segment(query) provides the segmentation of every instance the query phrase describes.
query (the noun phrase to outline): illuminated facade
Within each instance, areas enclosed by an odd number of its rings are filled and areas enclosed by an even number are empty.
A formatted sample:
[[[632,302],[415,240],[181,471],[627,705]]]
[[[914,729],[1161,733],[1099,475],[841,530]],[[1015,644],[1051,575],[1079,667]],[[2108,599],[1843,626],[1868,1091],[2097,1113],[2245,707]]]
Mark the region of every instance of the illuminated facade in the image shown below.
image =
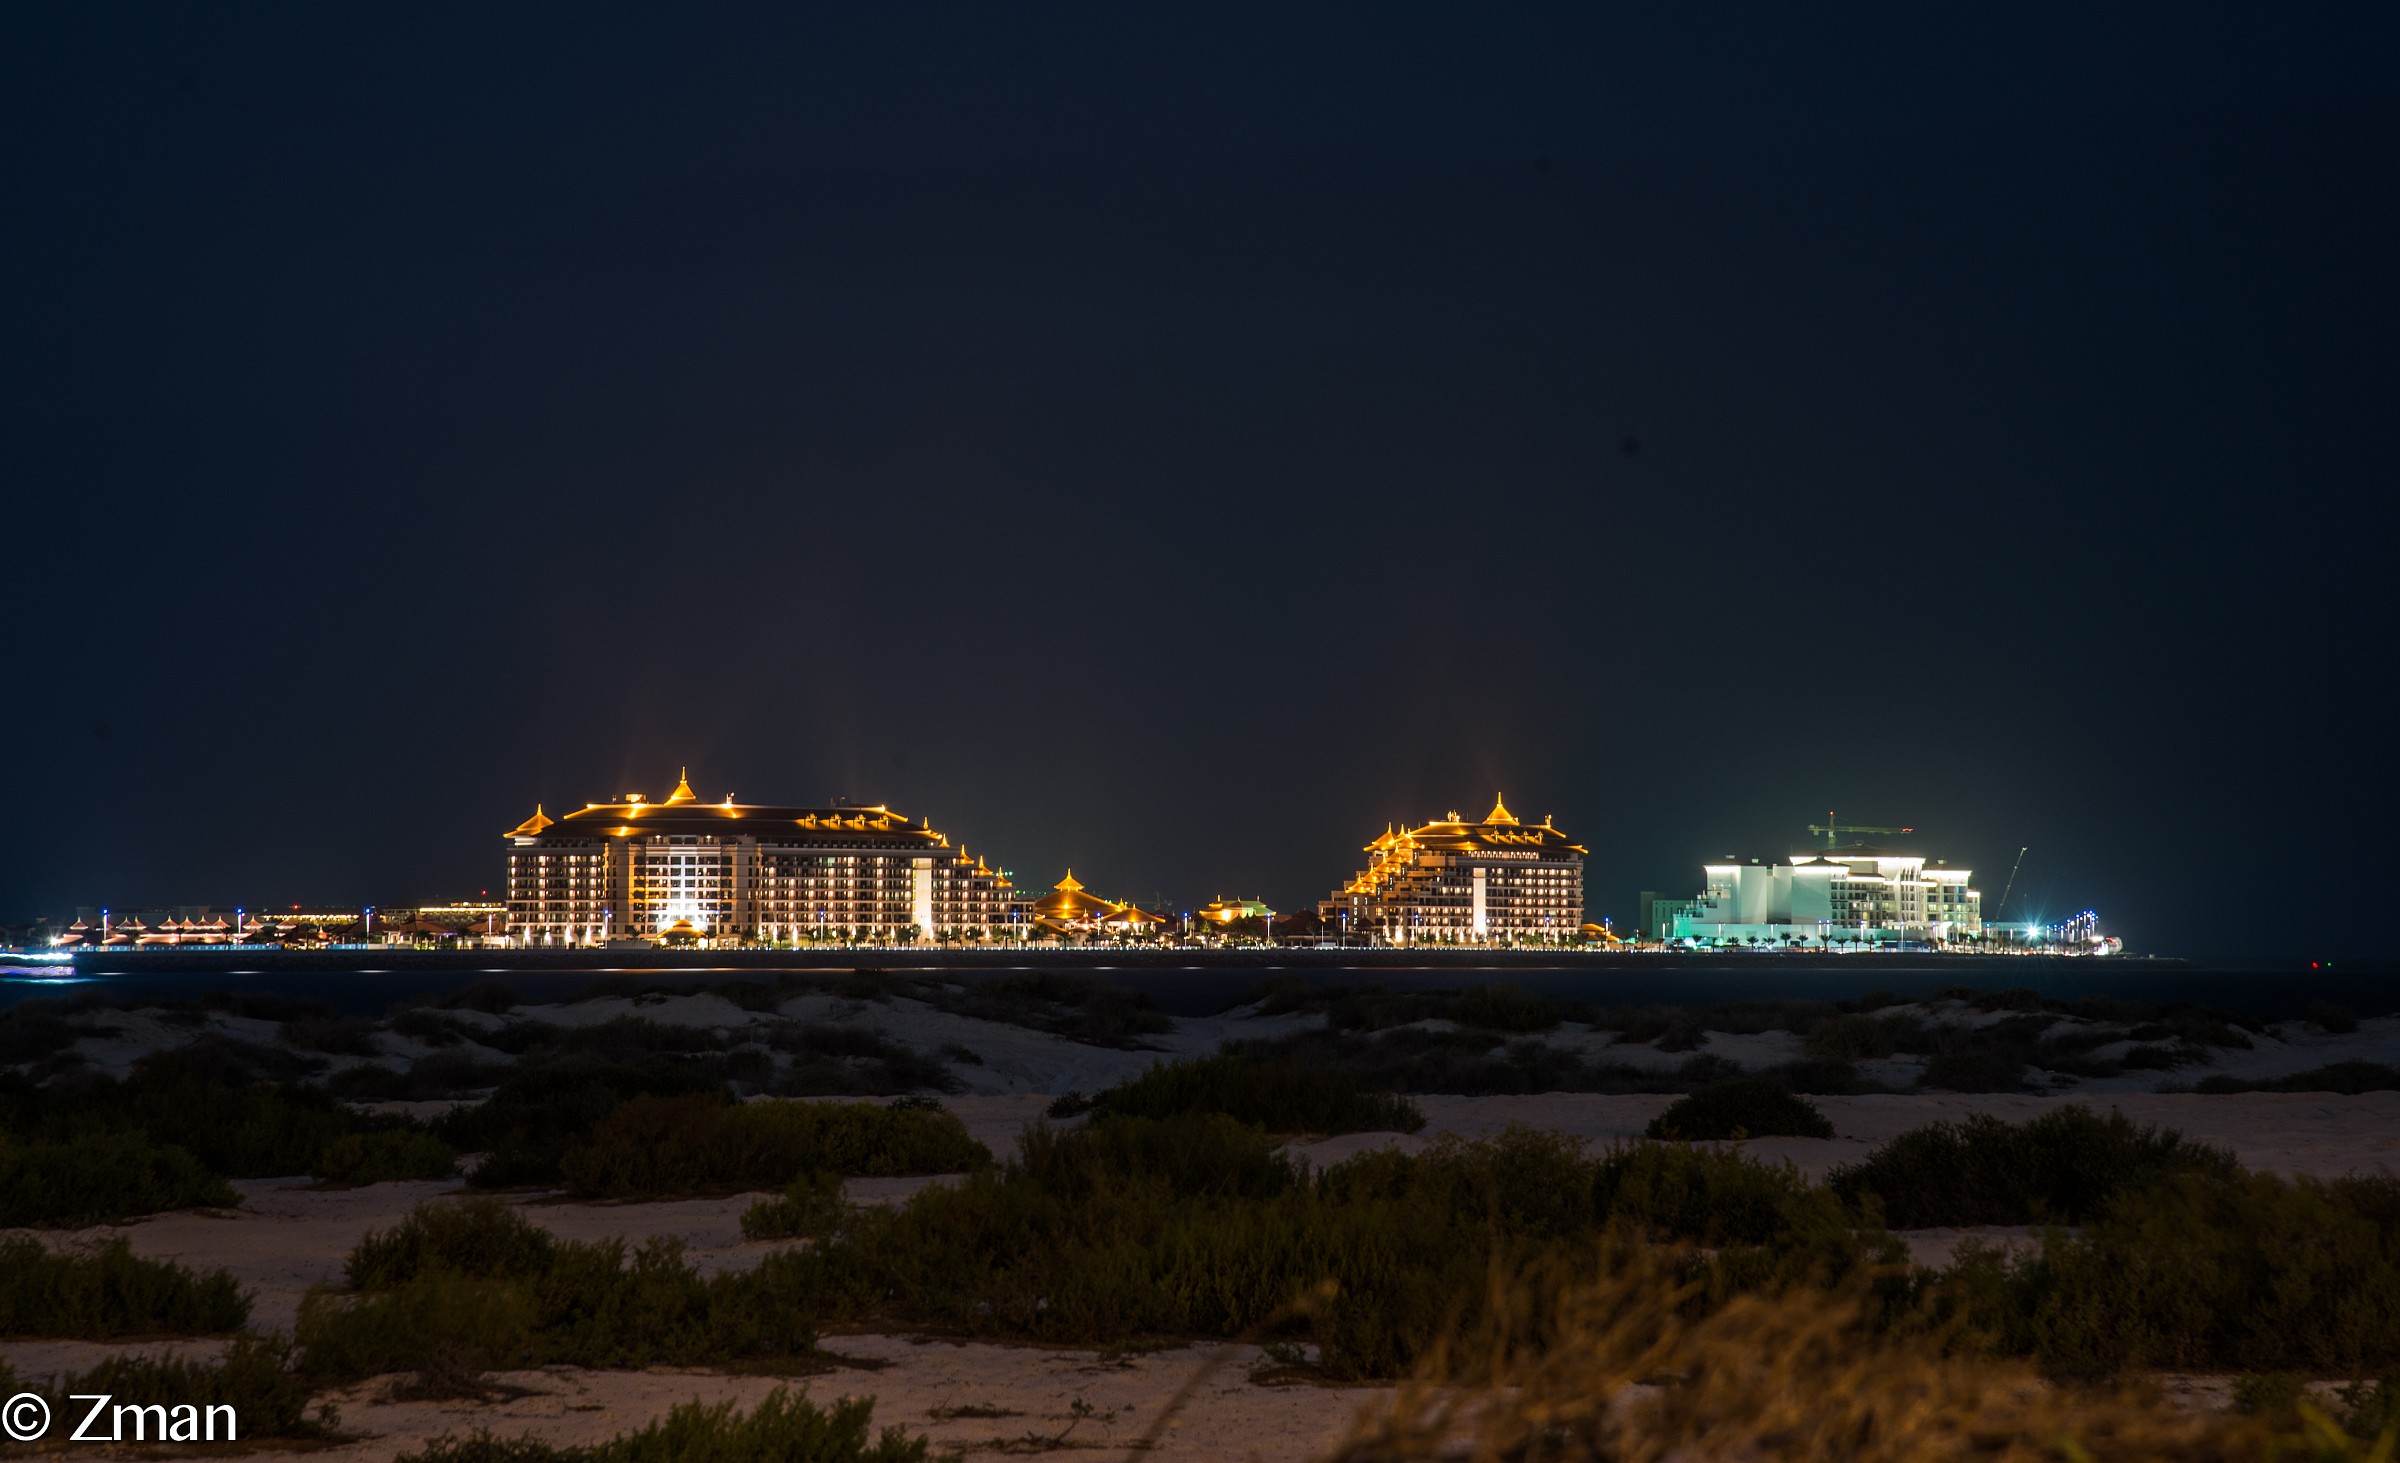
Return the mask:
[[[1318,906],[1320,917],[1345,933],[1395,944],[1479,944],[1565,941],[1580,938],[1583,915],[1582,861],[1587,851],[1545,820],[1538,826],[1524,825],[1498,800],[1482,822],[1463,822],[1454,811],[1444,820],[1405,830],[1389,830],[1367,846],[1370,864]]]
[[[1730,859],[1705,865],[1706,888],[1696,899],[1655,902],[1649,932],[1662,940],[1710,944],[1896,944],[1903,941],[1942,944],[1982,934],[1980,892],[1971,886],[1971,870],[1951,867],[1942,861],[1854,845],[1792,854],[1784,861]]]
[[[591,945],[618,938],[713,945],[892,942],[985,937],[1005,924],[1012,891],[1008,878],[934,830],[883,807],[813,809],[699,802],[685,778],[665,800],[653,804],[638,794],[550,818],[541,810],[507,834],[507,928],[512,944]]]
[[[1069,870],[1050,892],[1031,903],[1029,933],[1036,938],[1110,936],[1124,938],[1145,938],[1159,934],[1168,922],[1163,916],[1146,911],[1129,902],[1112,901],[1093,894]]]

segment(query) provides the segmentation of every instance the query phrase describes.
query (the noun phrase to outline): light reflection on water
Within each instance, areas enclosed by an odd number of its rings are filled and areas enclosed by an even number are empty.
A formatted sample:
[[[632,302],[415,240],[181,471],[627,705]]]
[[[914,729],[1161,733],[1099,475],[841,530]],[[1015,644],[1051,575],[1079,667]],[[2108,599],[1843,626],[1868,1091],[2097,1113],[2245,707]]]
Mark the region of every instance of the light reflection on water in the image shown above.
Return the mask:
[[[2272,1019],[2299,1016],[2312,999],[2330,999],[2371,1015],[2394,1009],[2400,985],[2387,961],[2312,970],[2304,960],[2210,966],[2122,959],[2032,960],[1963,966],[1923,960],[1847,957],[1798,967],[1764,955],[1703,967],[1665,956],[1601,966],[1546,963],[1539,957],[1480,965],[1392,967],[1309,961],[1280,966],[1260,962],[1048,963],[1031,954],[1016,966],[926,969],[861,951],[861,958],[779,967],[737,966],[644,968],[596,963],[586,967],[461,966],[435,969],[168,970],[91,976],[55,965],[0,960],[0,1008],[39,997],[191,999],[216,990],[316,999],[353,1014],[378,1014],[405,1000],[443,996],[483,980],[501,980],[530,1003],[572,998],[600,980],[633,981],[670,990],[738,981],[773,983],[780,974],[838,975],[866,965],[899,974],[970,985],[1032,970],[1053,969],[1144,992],[1172,1015],[1205,1016],[1239,1004],[1269,980],[1297,979],[1310,984],[1436,989],[1503,983],[1607,1005],[1694,1004],[1763,999],[1845,1000],[1884,990],[1907,998],[1959,985],[1991,990],[2021,986],[2062,1001],[2090,997],[2198,1003]]]

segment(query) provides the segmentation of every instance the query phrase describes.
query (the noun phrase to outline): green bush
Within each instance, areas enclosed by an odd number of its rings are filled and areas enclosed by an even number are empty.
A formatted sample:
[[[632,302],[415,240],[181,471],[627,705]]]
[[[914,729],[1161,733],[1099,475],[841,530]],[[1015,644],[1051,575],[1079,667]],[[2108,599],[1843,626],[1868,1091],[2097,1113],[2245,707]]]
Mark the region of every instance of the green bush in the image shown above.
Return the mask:
[[[0,1226],[71,1227],[118,1222],[137,1215],[189,1207],[230,1207],[240,1203],[239,1194],[182,1148],[153,1144],[137,1133],[101,1131],[52,1142],[0,1140]]]
[[[787,1096],[890,1096],[922,1091],[959,1092],[964,1085],[943,1062],[865,1028],[819,1023],[787,1023],[767,1033],[768,1045],[792,1054],[794,1059],[777,1084],[777,1092]]]
[[[456,1153],[436,1135],[419,1128],[404,1128],[345,1135],[329,1142],[312,1168],[312,1176],[324,1183],[351,1186],[402,1180],[442,1180],[456,1175]]]
[[[0,1012],[0,1064],[17,1064],[35,1061],[64,1051],[77,1040],[77,1032],[52,1001],[30,1001]]]
[[[669,1057],[638,1062],[613,1062],[582,1058],[526,1061],[510,1072],[484,1103],[454,1111],[435,1123],[435,1131],[461,1152],[482,1152],[485,1156],[469,1176],[472,1183],[488,1187],[559,1182],[559,1162],[593,1127],[631,1097],[726,1093],[721,1077],[700,1063]]]
[[[570,1190],[583,1198],[652,1198],[780,1189],[801,1174],[820,1171],[857,1176],[886,1176],[957,1172],[990,1163],[990,1154],[953,1115],[937,1108],[861,1103],[767,1100],[736,1104],[704,1094],[668,1098],[642,1097],[628,1101],[605,1118],[560,1163],[561,1174]]]
[[[1651,1239],[1694,1243],[1709,1247],[1779,1245],[1799,1235],[1851,1234],[1856,1224],[1841,1204],[1823,1187],[1809,1183],[1792,1164],[1767,1164],[1734,1150],[1701,1148],[1683,1144],[1637,1143],[1613,1148],[1601,1158],[1590,1186],[1598,1216],[1632,1225]]]
[[[102,1340],[145,1334],[213,1335],[237,1331],[248,1322],[249,1304],[230,1275],[222,1270],[201,1276],[179,1264],[135,1257],[126,1238],[120,1235],[93,1249],[55,1252],[29,1236],[0,1239],[0,1336]]]
[[[751,1205],[741,1218],[741,1228],[746,1240],[763,1240],[802,1238],[820,1239],[831,1235],[847,1213],[840,1176],[827,1171],[801,1174],[780,1196]]]
[[[344,1276],[352,1291],[371,1292],[394,1289],[428,1275],[445,1274],[476,1280],[522,1279],[545,1273],[554,1261],[557,1240],[514,1207],[494,1198],[475,1198],[459,1202],[420,1204],[390,1230],[368,1230],[349,1255]]]
[[[327,1076],[323,1085],[328,1092],[347,1102],[411,1101],[452,1098],[496,1088],[510,1074],[510,1065],[480,1058],[462,1046],[427,1054],[398,1071],[375,1063],[362,1063]]]
[[[2307,1020],[2329,1034],[2354,1034],[2359,1028],[2359,1018],[2355,1012],[2344,1006],[2322,999],[2310,1001],[2306,1014]]]
[[[1899,1015],[1880,1017],[1866,1014],[1844,1014],[1823,1019],[1807,1030],[1802,1047],[1811,1057],[1849,1061],[1888,1057],[1899,1051],[1915,1049],[1923,1031],[1916,1019]]]
[[[1691,1216],[1706,1197],[1675,1207],[1659,1196],[1667,1180],[1620,1168],[1602,1189],[1603,1164],[1571,1140],[1517,1129],[1478,1143],[1443,1137],[1416,1154],[1377,1150],[1316,1173],[1280,1154],[1261,1131],[1214,1113],[1151,1119],[1102,1114],[1081,1130],[1032,1129],[1011,1164],[921,1192],[896,1209],[862,1208],[810,1253],[822,1263],[829,1313],[862,1323],[927,1325],[960,1332],[1062,1343],[1121,1344],[1145,1338],[1240,1335],[1272,1323],[1315,1338],[1324,1373],[1337,1378],[1389,1377],[1404,1371],[1485,1288],[1492,1269],[1551,1255],[1563,1264],[1593,1264],[1612,1225],[1700,1226]],[[1712,1291],[1860,1263],[1884,1253],[1882,1236],[1860,1232],[1835,1202],[1768,1176],[1793,1222],[1781,1235],[1758,1223],[1739,1233],[1766,1237],[1747,1248],[1733,1235],[1701,1267]],[[1718,1183],[1730,1211],[1740,1178]]]
[[[467,1205],[422,1205],[393,1232],[370,1234],[350,1256],[351,1292],[314,1292],[303,1303],[298,1331],[302,1370],[314,1380],[339,1383],[399,1370],[453,1382],[493,1369],[561,1364],[612,1368],[786,1361],[807,1354],[814,1346],[817,1278],[800,1254],[771,1255],[756,1269],[703,1276],[684,1260],[680,1241],[656,1238],[628,1254],[622,1242],[556,1241],[492,1200]]]
[[[1030,971],[972,983],[963,987],[926,982],[907,989],[907,993],[950,1013],[1042,1031],[1082,1043],[1132,1049],[1143,1047],[1142,1037],[1170,1032],[1174,1024],[1146,993],[1067,974]],[[845,984],[837,993],[856,999],[889,999],[895,979],[880,972],[859,971],[855,984]]]
[[[1771,1078],[1743,1078],[1708,1085],[1671,1105],[1648,1125],[1645,1133],[1651,1138],[1678,1141],[1731,1140],[1776,1136],[1832,1138],[1833,1128],[1816,1107]]]
[[[2005,1350],[2031,1354],[2056,1376],[2101,1376],[2129,1369],[2288,1371],[2316,1375],[2365,1375],[2400,1358],[2400,1178],[2284,1179],[2260,1174],[2184,1172],[2114,1198],[2079,1234],[2048,1230],[2038,1253],[2009,1260],[1986,1252],[1965,1252],[1943,1280]]]
[[[1225,1053],[1153,1065],[1136,1077],[1094,1097],[1093,1109],[1130,1117],[1163,1118],[1200,1113],[1220,1113],[1244,1123],[1280,1133],[1333,1134],[1372,1131],[1417,1132],[1426,1119],[1412,1102],[1391,1093],[1367,1089],[1354,1074],[1295,1061]]]
[[[1459,1026],[1511,1033],[1535,1033],[1553,1030],[1565,1021],[1580,1019],[1590,1013],[1582,1003],[1558,997],[1529,994],[1516,984],[1505,983],[1467,989],[1450,1002],[1447,1017]]]
[[[2137,1125],[2115,1110],[2104,1117],[2082,1103],[2075,1102],[2016,1126],[1982,1114],[1911,1130],[1882,1145],[1860,1163],[1837,1168],[1827,1178],[1829,1188],[1854,1207],[1872,1195],[1885,1222],[1898,1228],[2049,1223],[2082,1224],[2117,1194],[2184,1171],[2230,1176],[2237,1168],[2230,1152],[2190,1142],[2173,1130]]]
[[[1925,1088],[1965,1093],[2012,1092],[2022,1090],[2027,1053],[2020,1049],[1976,1049],[1929,1055],[1919,1082]]]
[[[28,1142],[64,1143],[110,1133],[139,1135],[155,1146],[181,1149],[213,1173],[235,1178],[281,1177],[311,1172],[328,1144],[347,1135],[411,1129],[408,1119],[359,1113],[344,1107],[324,1090],[256,1081],[219,1049],[197,1046],[142,1059],[127,1080],[53,1085],[0,1107],[0,1120]]]
[[[845,1398],[824,1411],[777,1388],[746,1416],[727,1403],[710,1406],[695,1402],[679,1405],[663,1420],[592,1447],[558,1447],[531,1438],[501,1439],[482,1431],[465,1438],[441,1437],[419,1452],[402,1454],[396,1463],[929,1463],[928,1443],[891,1426],[870,1441],[872,1398]]]
[[[305,1413],[310,1391],[290,1366],[290,1344],[279,1338],[238,1335],[216,1361],[187,1360],[168,1355],[115,1354],[87,1372],[55,1379],[49,1386],[25,1388],[43,1396],[50,1408],[53,1442],[65,1436],[86,1411],[73,1397],[108,1394],[112,1407],[147,1409],[141,1420],[150,1441],[181,1418],[198,1431],[210,1408],[231,1408],[239,1440],[321,1437],[325,1427]],[[12,1392],[25,1387],[0,1363],[0,1383]],[[130,1441],[134,1420],[129,1413],[125,1427]]]

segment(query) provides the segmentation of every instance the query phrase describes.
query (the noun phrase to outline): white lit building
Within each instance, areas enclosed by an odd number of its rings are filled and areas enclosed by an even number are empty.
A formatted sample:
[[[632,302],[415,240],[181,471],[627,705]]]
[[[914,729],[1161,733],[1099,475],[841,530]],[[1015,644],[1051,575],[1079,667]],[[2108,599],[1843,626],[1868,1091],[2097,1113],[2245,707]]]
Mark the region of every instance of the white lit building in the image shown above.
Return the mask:
[[[1795,853],[1783,861],[1733,858],[1705,865],[1706,886],[1698,898],[1655,902],[1648,934],[1665,941],[1715,945],[1832,947],[1842,945],[1950,944],[1982,934],[1980,892],[1971,886],[1971,871],[1919,856],[1854,845]]]

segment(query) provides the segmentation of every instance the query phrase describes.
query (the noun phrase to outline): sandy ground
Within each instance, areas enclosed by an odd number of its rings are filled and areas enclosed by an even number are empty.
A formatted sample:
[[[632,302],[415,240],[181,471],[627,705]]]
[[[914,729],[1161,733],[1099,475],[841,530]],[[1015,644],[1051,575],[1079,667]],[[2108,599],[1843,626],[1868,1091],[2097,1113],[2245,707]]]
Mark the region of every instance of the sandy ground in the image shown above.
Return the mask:
[[[1266,1361],[1254,1347],[1185,1348],[1127,1356],[874,1335],[828,1337],[827,1348],[852,1364],[821,1375],[790,1380],[665,1369],[636,1372],[591,1372],[565,1367],[495,1374],[496,1383],[529,1394],[494,1403],[390,1401],[394,1377],[324,1394],[349,1441],[318,1456],[381,1463],[443,1434],[529,1435],[554,1444],[590,1444],[645,1425],[680,1403],[731,1401],[745,1410],[782,1385],[823,1405],[854,1394],[873,1398],[875,1427],[898,1425],[966,1456],[1094,1451],[1120,1457],[1159,1421],[1170,1399],[1196,1376],[1202,1381],[1145,1458],[1296,1461],[1318,1455],[1340,1436],[1360,1408],[1383,1395],[1381,1389],[1255,1384],[1250,1375]],[[78,1456],[113,1457],[116,1449],[78,1449]]]
[[[791,1383],[818,1399],[873,1394],[879,1424],[899,1424],[970,1456],[1029,1451],[1123,1451],[1216,1353],[1196,1347],[1132,1356],[882,1335],[839,1335],[826,1346],[851,1364]],[[2248,1167],[2293,1175],[2400,1170],[2400,1094],[2157,1094],[2161,1074],[2144,1072],[2047,1095],[1816,1097],[1838,1133],[1832,1140],[1768,1139],[1740,1145],[1818,1177],[1910,1127],[1979,1112],[2017,1121],[2077,1099],[2228,1148]],[[1087,1046],[1034,1031],[953,1016],[916,1001],[862,1002],[812,995],[785,1004],[781,1018],[863,1025],[925,1051],[956,1042],[983,1059],[953,1068],[970,1090],[945,1101],[979,1140],[1003,1157],[1058,1092],[1096,1092],[1166,1057],[1213,1051],[1225,1038],[1275,1036],[1309,1020],[1242,1013],[1179,1021],[1147,1051]],[[368,1229],[391,1224],[424,1199],[461,1192],[456,1184],[414,1183],[325,1192],[296,1179],[240,1182],[240,1209],[160,1215],[117,1229],[42,1236],[69,1245],[123,1232],[137,1253],[230,1272],[254,1295],[256,1327],[288,1332],[310,1287],[340,1283],[344,1257]],[[528,1395],[492,1404],[390,1402],[386,1380],[332,1394],[349,1441],[331,1456],[381,1462],[445,1432],[529,1433],[557,1443],[590,1442],[641,1425],[683,1400],[756,1402],[776,1380],[668,1370],[628,1373],[552,1369],[502,1377]],[[1379,1390],[1263,1385],[1250,1379],[1259,1354],[1231,1347],[1168,1432],[1157,1457],[1299,1461],[1319,1453]],[[1423,1134],[1354,1134],[1294,1146],[1320,1166],[1377,1147],[1419,1148],[1442,1135],[1482,1137],[1519,1123],[1604,1144],[1634,1139],[1673,1096],[1556,1094],[1533,1097],[1422,1097]],[[772,1246],[742,1240],[738,1217],[756,1197],[600,1206],[518,1194],[527,1216],[566,1238],[675,1236],[704,1271],[751,1265]],[[2260,1078],[2354,1058],[2391,1062],[2400,1052],[2400,1019],[2384,1018],[2342,1036],[2292,1024],[2171,1078],[2186,1083],[2213,1070]],[[731,1035],[767,1019],[713,995],[531,1007],[514,1014],[576,1026],[626,1016],[707,1027]],[[97,1068],[119,1075],[143,1054],[189,1040],[193,1021],[134,1011],[98,1017],[109,1029],[77,1044]],[[0,1358],[33,1378],[86,1369],[119,1347],[92,1342],[0,1342]],[[1607,1061],[1671,1069],[1691,1056],[1614,1042],[1609,1034],[1569,1027],[1545,1039]],[[1754,1068],[1799,1056],[1797,1037],[1711,1033],[1701,1049]],[[1969,1235],[2003,1243],[2029,1238],[2027,1230],[1926,1230],[1903,1236],[1920,1263],[1940,1263]],[[853,1203],[895,1203],[935,1179],[852,1180]],[[276,1025],[214,1013],[208,1021],[225,1034],[271,1043]],[[1894,1085],[1913,1081],[1918,1064],[1902,1057],[1861,1068]],[[223,1343],[169,1340],[131,1349],[213,1353]],[[2223,1379],[2189,1378],[2177,1383],[2202,1402],[2219,1396]],[[386,1060],[398,1064],[424,1051],[386,1032]],[[497,1027],[503,1018],[457,1011],[461,1023]]]

